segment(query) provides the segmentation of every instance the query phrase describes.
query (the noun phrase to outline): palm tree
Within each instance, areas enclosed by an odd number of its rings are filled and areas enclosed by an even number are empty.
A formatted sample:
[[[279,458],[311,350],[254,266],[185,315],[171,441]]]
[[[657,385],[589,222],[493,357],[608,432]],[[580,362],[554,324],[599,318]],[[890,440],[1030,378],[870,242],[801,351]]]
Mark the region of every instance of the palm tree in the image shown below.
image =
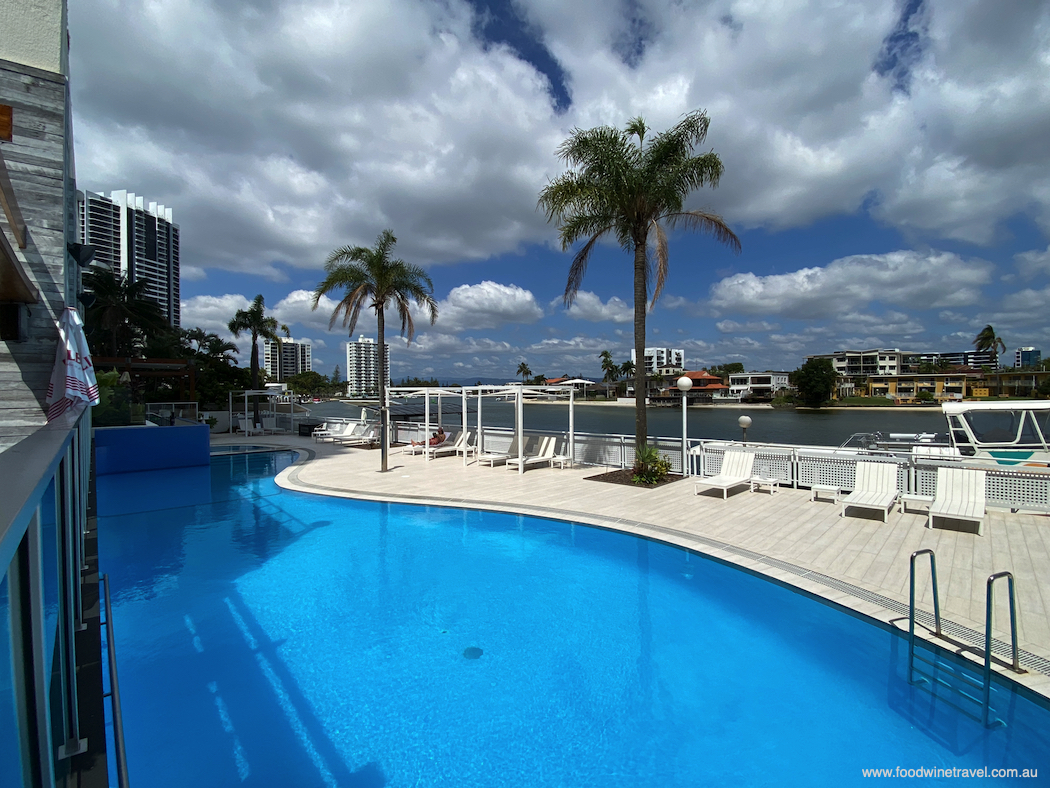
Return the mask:
[[[100,345],[105,345],[111,357],[130,357],[136,355],[147,338],[172,330],[158,304],[146,297],[148,282],[141,280],[131,282],[124,276],[118,276],[108,269],[92,268],[83,275],[84,286],[94,295],[94,300],[85,311],[85,322],[94,352],[99,355]]]
[[[996,363],[997,395],[1001,396],[1001,380],[998,370],[1001,365],[998,362],[998,351],[1006,352],[1007,347],[1003,339],[997,335],[993,327],[989,324],[982,329],[975,338],[972,343],[977,351],[992,351],[996,356]]]
[[[740,241],[719,215],[702,210],[682,210],[686,196],[698,187],[717,185],[724,168],[714,151],[694,157],[691,151],[705,140],[709,124],[707,113],[697,110],[646,144],[647,125],[641,117],[631,120],[623,131],[608,126],[576,131],[559,147],[558,156],[573,168],[550,182],[542,191],[538,201],[550,220],[558,220],[562,247],[566,250],[581,239],[588,239],[572,260],[564,296],[566,306],[572,305],[582,283],[591,252],[600,239],[610,233],[627,253],[633,253],[634,315],[634,338],[637,358],[644,356],[646,307],[651,294],[653,306],[662,292],[668,269],[668,247],[664,226],[702,231],[739,252]],[[636,443],[639,448],[647,442],[644,367],[635,371]]]
[[[217,334],[211,333],[207,333],[203,348],[203,355],[209,360],[220,363],[228,364],[232,364],[234,361],[232,354],[237,351],[237,346],[233,343],[222,339]]]
[[[532,371],[524,360],[518,366],[516,374],[521,376],[523,385],[525,384],[526,378],[532,375]]]
[[[618,379],[620,375],[620,367],[613,360],[610,351],[606,350],[600,354],[601,363],[601,367],[604,373],[603,381],[607,383],[615,383]]]
[[[391,252],[397,240],[391,230],[383,230],[373,248],[344,246],[330,253],[325,266],[327,277],[315,288],[313,309],[317,308],[320,298],[334,290],[345,290],[345,295],[332,312],[330,328],[342,312],[344,325],[352,335],[362,308],[366,306],[376,312],[380,360],[379,395],[381,414],[381,471],[388,471],[386,388],[388,375],[385,340],[385,308],[393,303],[401,322],[401,333],[411,343],[415,330],[409,307],[410,300],[414,300],[429,316],[431,325],[437,320],[437,305],[433,297],[433,282],[423,269],[399,259],[390,259]]]
[[[620,367],[620,373],[625,380],[625,390],[626,388],[626,381],[635,375],[636,371],[634,362],[630,360],[626,360]],[[636,395],[637,391],[638,381],[636,376],[635,384],[636,388]],[[636,407],[637,405],[637,396],[636,398]]]
[[[265,316],[264,297],[259,293],[247,310],[238,310],[228,325],[228,330],[237,338],[243,332],[251,334],[251,354],[250,361],[252,390],[259,390],[259,362],[257,341],[262,338],[276,343],[280,353],[281,342],[278,332],[279,328],[286,336],[290,336],[288,326],[278,323],[277,318]],[[259,404],[257,396],[253,396],[253,416],[255,424],[259,422]]]

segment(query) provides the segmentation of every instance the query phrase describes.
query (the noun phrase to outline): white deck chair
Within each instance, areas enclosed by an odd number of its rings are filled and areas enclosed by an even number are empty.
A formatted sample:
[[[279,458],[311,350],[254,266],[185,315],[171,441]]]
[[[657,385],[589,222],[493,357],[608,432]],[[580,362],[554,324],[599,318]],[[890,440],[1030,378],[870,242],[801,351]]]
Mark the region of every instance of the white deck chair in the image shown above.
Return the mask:
[[[323,442],[327,440],[334,440],[350,435],[352,430],[360,425],[347,422],[326,422],[321,429],[315,430],[312,434],[316,442]]]
[[[334,435],[329,439],[334,443],[345,444],[360,439],[365,433],[366,429],[366,425],[362,423],[355,423],[351,425],[348,423],[344,431]]]
[[[986,497],[986,471],[976,469],[939,467],[937,471],[937,478],[935,496],[929,512],[927,527],[934,528],[934,517],[976,522],[978,535],[980,535],[985,515]]]
[[[519,469],[519,461],[522,467],[527,468],[533,465],[541,465],[545,464],[550,466],[554,456],[556,441],[555,437],[544,437],[541,441],[537,455],[524,456],[520,458],[516,456],[507,459],[506,464],[507,468],[512,468]]]
[[[336,441],[341,445],[348,446],[361,446],[375,444],[379,438],[379,426],[375,425],[364,427],[363,431],[355,435],[341,438]],[[355,425],[359,427],[364,425]]]
[[[888,513],[896,501],[899,494],[897,479],[898,466],[894,463],[857,462],[856,466],[855,481],[853,491],[841,500],[840,516],[845,516],[846,508],[850,506],[881,511],[884,522],[888,520]]]
[[[740,486],[746,485],[750,486],[755,455],[753,453],[734,450],[728,450],[724,452],[720,473],[715,476],[696,480],[694,484],[694,494],[698,494],[704,488],[716,488],[722,490],[724,501],[728,496],[728,490]]]
[[[517,457],[518,450],[517,447],[517,439],[515,435],[512,441],[506,452],[488,452],[478,455],[477,460],[478,464],[487,465],[493,467],[497,464],[502,464],[512,457]]]
[[[440,444],[432,447],[426,446],[426,452],[433,457],[457,454],[459,450],[465,442],[470,440],[471,432],[464,433],[458,431],[449,436]]]

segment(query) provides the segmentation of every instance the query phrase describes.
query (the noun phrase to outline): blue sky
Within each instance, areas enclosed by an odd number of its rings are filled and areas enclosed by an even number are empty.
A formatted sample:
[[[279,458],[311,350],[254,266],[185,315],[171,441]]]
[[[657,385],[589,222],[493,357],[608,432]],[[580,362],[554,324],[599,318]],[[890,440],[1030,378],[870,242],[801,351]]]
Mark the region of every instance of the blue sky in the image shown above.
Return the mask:
[[[258,292],[296,339],[311,340],[319,372],[342,364],[345,328],[327,329],[329,312],[308,309],[328,251],[345,244],[371,245],[385,227],[396,232],[400,257],[423,265],[433,277],[440,318],[433,327],[420,320],[415,343],[392,340],[392,375],[436,375],[444,380],[511,379],[520,360],[546,375],[597,374],[602,349],[626,360],[632,346],[630,257],[611,245],[595,251],[578,303],[568,313],[560,302],[570,261],[535,203],[540,188],[563,170],[553,152],[573,127],[621,126],[638,114],[659,130],[700,107],[712,118],[707,142],[726,165],[720,188],[696,193],[687,204],[721,213],[740,236],[744,251],[737,257],[704,236],[672,235],[668,286],[648,321],[648,344],[684,348],[690,368],[739,360],[749,369],[794,369],[808,353],[877,346],[927,350],[964,349],[988,322],[1011,346],[1050,347],[1045,305],[1050,289],[1050,51],[1050,13],[1044,3],[936,2],[791,3],[555,0],[346,3],[167,0],[146,4],[86,0],[71,6],[72,76],[78,186],[94,191],[130,190],[171,207],[182,232],[183,323],[217,331]],[[355,333],[374,334],[374,318],[363,318]]]

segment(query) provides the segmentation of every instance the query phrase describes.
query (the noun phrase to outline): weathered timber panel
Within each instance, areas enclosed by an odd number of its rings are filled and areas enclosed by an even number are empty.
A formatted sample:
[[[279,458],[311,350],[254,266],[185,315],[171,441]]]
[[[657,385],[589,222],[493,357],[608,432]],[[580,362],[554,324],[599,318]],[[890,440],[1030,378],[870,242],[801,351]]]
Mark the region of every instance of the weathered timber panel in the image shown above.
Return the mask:
[[[66,140],[67,87],[65,78],[6,61],[0,61],[0,103],[12,106],[12,142],[3,144],[3,153],[14,193],[27,227],[27,248],[15,250],[24,271],[40,292],[40,302],[29,306],[28,339],[24,343],[0,342],[0,452],[46,423],[46,391],[59,337],[56,323],[65,304],[66,249],[67,235],[66,200],[66,161],[72,143]],[[13,238],[5,216],[0,211],[0,231]]]

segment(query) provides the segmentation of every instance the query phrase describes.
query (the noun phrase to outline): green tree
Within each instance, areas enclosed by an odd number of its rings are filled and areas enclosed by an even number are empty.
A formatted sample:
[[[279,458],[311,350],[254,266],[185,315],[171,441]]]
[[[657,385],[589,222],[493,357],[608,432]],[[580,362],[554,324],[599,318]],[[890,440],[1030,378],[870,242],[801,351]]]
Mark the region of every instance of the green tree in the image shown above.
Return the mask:
[[[351,336],[363,307],[371,308],[375,312],[377,320],[380,368],[379,385],[381,436],[381,471],[388,471],[388,456],[386,394],[388,375],[385,339],[385,309],[392,305],[401,321],[401,333],[410,343],[416,331],[410,310],[410,301],[414,301],[429,317],[431,325],[436,321],[438,312],[431,279],[422,268],[399,259],[392,259],[391,254],[397,239],[389,228],[380,234],[374,247],[345,246],[333,251],[325,262],[326,277],[314,290],[313,310],[317,308],[320,297],[340,289],[345,293],[333,311],[330,322],[332,328],[341,313],[343,325]]]
[[[523,361],[519,363],[516,374],[521,376],[523,385],[525,384],[527,378],[533,374],[527,363],[523,359]]]
[[[241,333],[248,333],[251,338],[250,368],[251,372],[251,390],[258,390],[260,385],[260,370],[258,352],[258,340],[262,338],[276,343],[280,352],[281,341],[278,331],[282,331],[286,337],[291,337],[287,325],[279,324],[276,318],[265,315],[264,297],[259,293],[247,310],[238,310],[228,325],[228,330],[236,337],[240,337]],[[257,396],[253,396],[253,416],[255,424],[259,422],[259,401]]]
[[[790,381],[796,388],[801,399],[806,406],[819,408],[822,403],[830,398],[837,381],[837,374],[830,359],[824,358],[816,358],[809,360],[798,369],[791,373],[789,377]]]
[[[1005,352],[1007,347],[1004,341],[995,331],[992,325],[988,324],[981,330],[975,338],[972,343],[977,351],[992,351],[996,356],[996,367],[997,395],[1002,396],[1001,376],[998,373],[998,369],[1002,366],[998,362],[998,354],[1000,351]]]
[[[319,373],[312,371],[307,371],[291,376],[285,381],[289,388],[295,393],[300,395],[317,396],[326,392],[329,387],[329,381]]]
[[[745,370],[743,363],[737,362],[732,362],[724,364],[713,366],[709,369],[709,372],[722,378],[724,384],[728,384],[729,376],[733,374],[742,374]]]
[[[146,297],[148,283],[144,280],[129,282],[126,277],[116,275],[110,270],[93,267],[83,274],[83,284],[94,296],[94,300],[85,311],[85,329],[93,353],[100,356],[106,353],[112,357],[134,357],[139,355],[148,337],[160,335],[171,331],[171,327],[157,303]]]
[[[339,365],[336,365],[334,368],[330,379],[331,383],[335,384],[340,382],[341,371]]]
[[[695,110],[670,129],[645,141],[649,130],[642,118],[635,118],[622,130],[605,126],[586,130],[576,129],[557,151],[560,158],[572,169],[551,181],[541,192],[539,202],[549,221],[557,221],[563,250],[567,250],[580,240],[587,239],[572,261],[564,295],[565,306],[571,305],[581,287],[591,253],[600,238],[611,234],[625,251],[633,256],[634,344],[637,358],[644,358],[646,309],[651,294],[653,305],[661,294],[668,271],[668,245],[664,226],[702,231],[739,252],[740,241],[719,215],[701,210],[684,211],[684,201],[691,192],[703,186],[716,187],[724,169],[715,152],[693,155],[694,148],[704,142],[710,122],[705,112]],[[644,365],[635,371],[635,411],[636,445],[639,449],[647,443]]]

